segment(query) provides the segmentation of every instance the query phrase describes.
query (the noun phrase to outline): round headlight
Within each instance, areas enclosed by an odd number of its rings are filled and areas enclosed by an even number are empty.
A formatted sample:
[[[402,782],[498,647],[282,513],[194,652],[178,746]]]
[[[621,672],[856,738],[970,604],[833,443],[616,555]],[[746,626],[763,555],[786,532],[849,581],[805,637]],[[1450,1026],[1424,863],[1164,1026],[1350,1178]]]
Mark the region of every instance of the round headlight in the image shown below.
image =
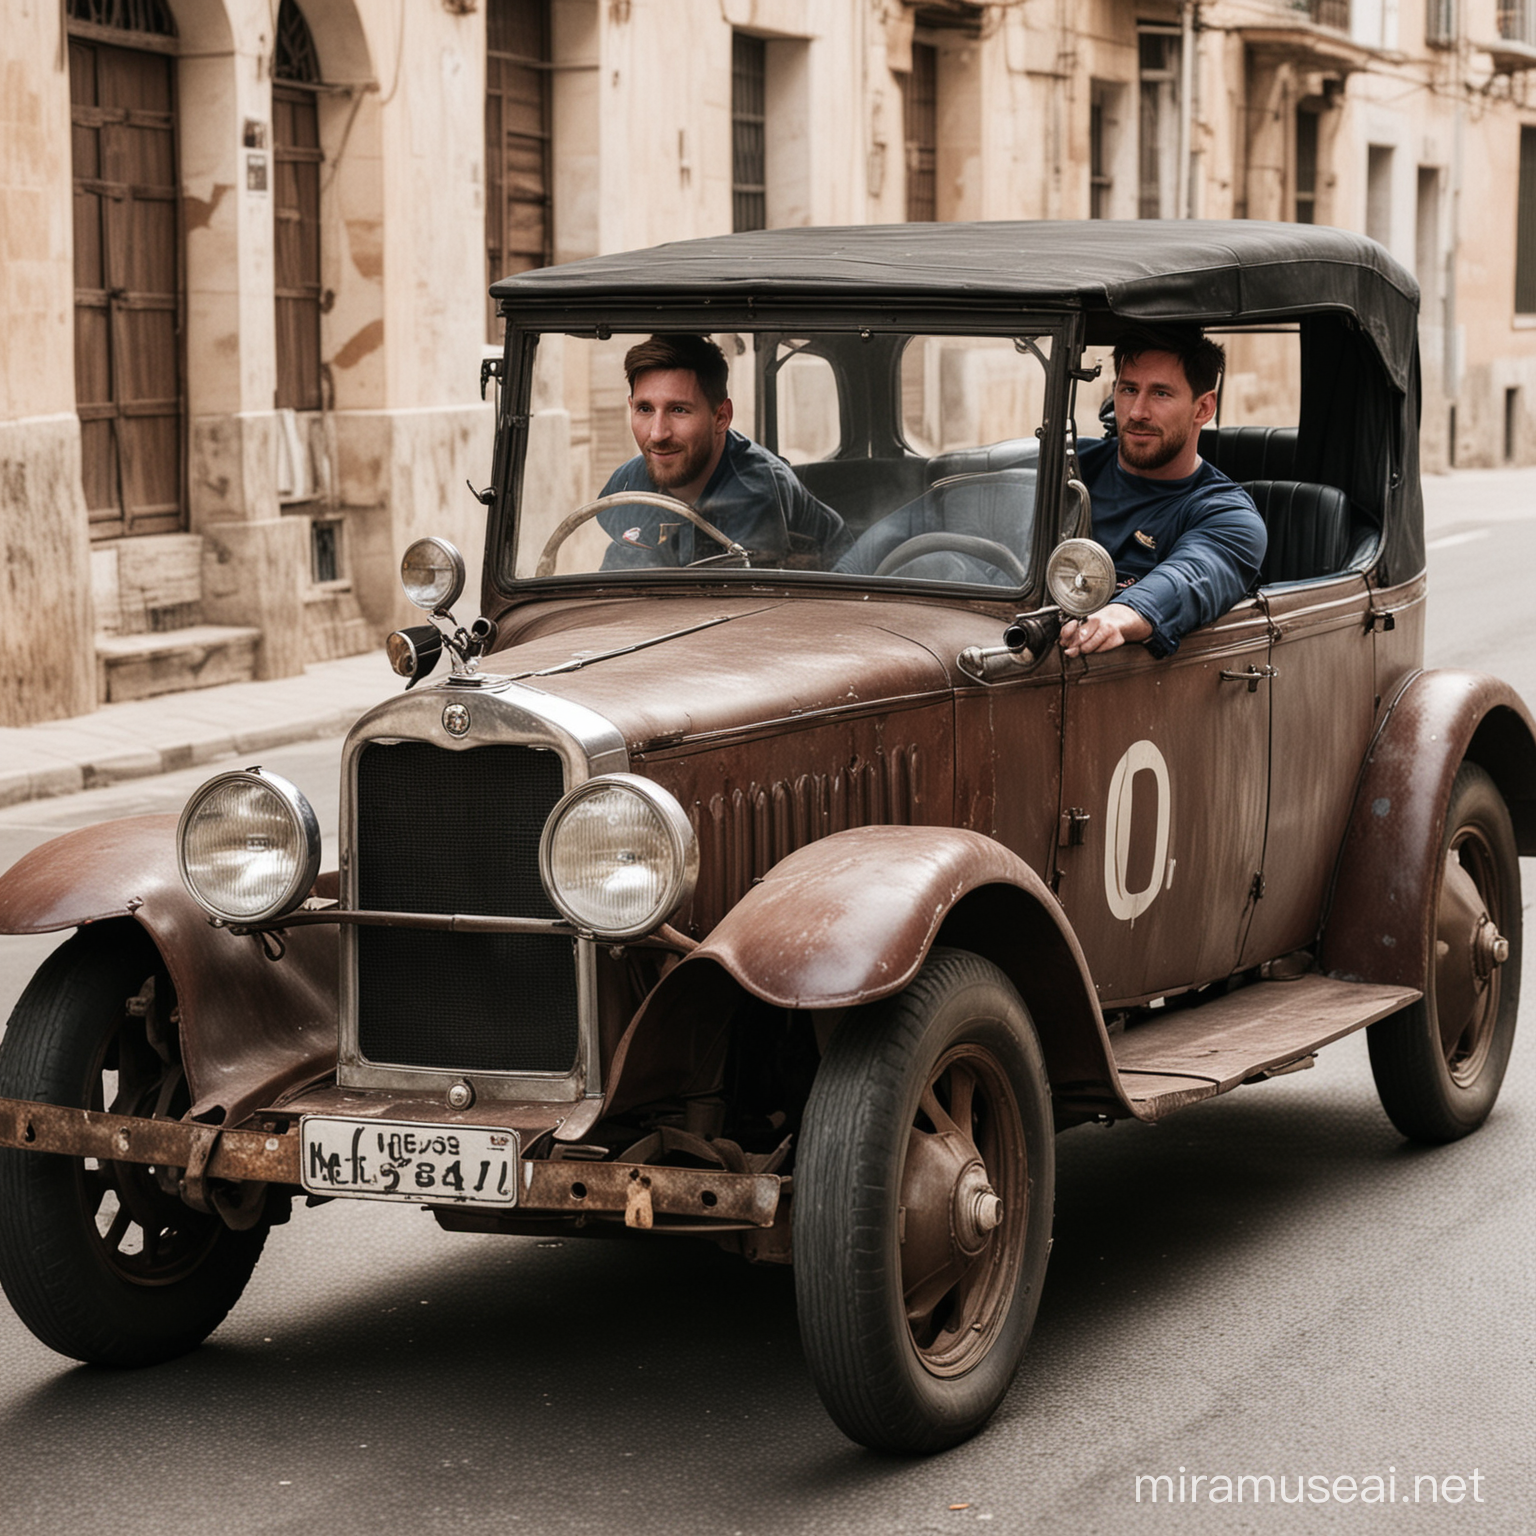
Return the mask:
[[[456,601],[463,589],[466,571],[464,558],[454,545],[440,538],[430,537],[412,542],[401,561],[401,580],[407,598],[415,605],[431,613],[443,613]]]
[[[320,866],[321,838],[315,813],[302,793],[285,779],[257,768],[218,775],[195,792],[181,816],[177,837],[179,871],[190,894],[212,916],[231,923],[263,922],[290,912],[308,896]]]
[[[690,897],[697,878],[699,857],[692,826],[675,798],[659,786],[634,774],[613,774],[591,780],[568,793],[551,814],[541,839],[540,860],[544,885],[556,907],[578,928],[614,940],[638,937],[658,927]]]
[[[1115,594],[1116,575],[1113,560],[1103,546],[1088,538],[1066,539],[1054,549],[1048,561],[1046,576],[1048,589],[1054,602],[1070,616],[1083,617],[1105,606]]]

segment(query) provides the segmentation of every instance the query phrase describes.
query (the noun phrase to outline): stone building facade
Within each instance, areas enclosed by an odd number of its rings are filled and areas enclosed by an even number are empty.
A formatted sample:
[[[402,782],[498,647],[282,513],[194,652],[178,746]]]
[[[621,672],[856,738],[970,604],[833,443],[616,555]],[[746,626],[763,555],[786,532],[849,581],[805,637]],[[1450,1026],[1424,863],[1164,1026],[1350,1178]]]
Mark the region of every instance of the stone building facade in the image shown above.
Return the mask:
[[[98,703],[251,675],[273,677],[371,645],[401,618],[395,562],[408,539],[435,530],[476,551],[484,512],[464,484],[487,479],[492,426],[479,366],[495,335],[484,289],[502,271],[739,228],[933,219],[1247,217],[1336,223],[1380,238],[1421,280],[1426,466],[1536,460],[1536,0],[456,0],[9,0],[0,43],[0,223],[5,235],[0,367],[0,725],[86,712]],[[621,387],[567,378],[536,404],[556,498],[591,491],[575,464],[605,465],[625,453]]]

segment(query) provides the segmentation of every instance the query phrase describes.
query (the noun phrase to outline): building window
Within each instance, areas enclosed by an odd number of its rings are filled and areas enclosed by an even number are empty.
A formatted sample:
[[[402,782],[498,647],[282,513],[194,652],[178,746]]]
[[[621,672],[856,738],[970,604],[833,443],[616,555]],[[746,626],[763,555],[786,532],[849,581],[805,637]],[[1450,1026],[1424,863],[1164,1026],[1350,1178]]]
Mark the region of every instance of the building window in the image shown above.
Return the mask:
[[[914,42],[911,49],[912,69],[902,80],[906,181],[906,219],[910,222],[930,222],[937,217],[937,47]]]
[[[485,127],[487,260],[490,281],[548,264],[553,254],[552,200],[550,193],[550,107],[549,86],[551,57],[549,0],[487,0],[487,83]],[[487,339],[500,340],[495,306],[489,305]]]
[[[1431,322],[1438,322],[1441,299],[1441,272],[1442,262],[1440,240],[1441,173],[1439,167],[1418,166],[1416,236],[1415,246],[1416,272],[1421,292],[1421,318]]]
[[[180,198],[175,79],[176,29],[164,0],[69,0],[67,8],[74,192],[75,384],[81,435],[82,479],[92,539],[180,530],[184,526],[182,309],[184,277],[178,219]]]
[[[763,39],[734,31],[732,35],[732,157],[733,231],[766,229],[766,45]]]
[[[283,0],[279,10],[272,86],[274,259],[275,268],[277,407],[305,411],[321,408],[320,316],[321,312],[320,231],[320,174],[323,157],[319,141],[316,88],[320,83],[319,65],[310,30],[295,0]]]
[[[1425,40],[1427,45],[1435,47],[1453,47],[1456,39],[1456,0],[1426,0]]]
[[[1174,218],[1183,212],[1177,208],[1180,37],[1177,27],[1142,26],[1138,31],[1140,98],[1140,135],[1139,216],[1143,218]]]
[[[1320,115],[1317,111],[1299,108],[1296,114],[1295,196],[1295,221],[1304,224],[1316,223],[1316,203]]]
[[[1347,32],[1351,28],[1350,0],[1310,0],[1310,17],[1315,23]],[[1302,0],[1302,4],[1297,8],[1308,9],[1307,0]]]
[[[1521,128],[1518,187],[1515,310],[1521,314],[1536,314],[1536,127]]]
[[[1366,233],[1368,237],[1390,248],[1392,241],[1392,187],[1394,152],[1393,147],[1373,144],[1368,146],[1366,222]]]

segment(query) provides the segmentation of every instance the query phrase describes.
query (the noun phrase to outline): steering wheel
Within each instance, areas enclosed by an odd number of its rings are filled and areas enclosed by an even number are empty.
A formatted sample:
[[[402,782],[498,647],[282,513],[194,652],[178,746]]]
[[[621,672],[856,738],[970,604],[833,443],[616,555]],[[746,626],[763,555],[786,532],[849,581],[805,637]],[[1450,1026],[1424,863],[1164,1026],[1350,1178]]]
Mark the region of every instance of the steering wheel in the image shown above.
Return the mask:
[[[1028,582],[1028,570],[1016,554],[1003,543],[979,536],[942,532],[929,532],[905,540],[882,559],[874,573],[875,577],[886,576],[924,555],[943,551],[957,553],[977,558],[1014,576],[1021,587]]]
[[[606,508],[626,504],[640,504],[654,506],[676,513],[694,526],[725,547],[725,554],[740,559],[745,566],[750,564],[748,551],[682,501],[659,493],[638,491],[615,493],[600,497],[581,506],[566,517],[550,536],[541,553],[535,571],[536,579],[554,575],[558,550],[575,530]]]

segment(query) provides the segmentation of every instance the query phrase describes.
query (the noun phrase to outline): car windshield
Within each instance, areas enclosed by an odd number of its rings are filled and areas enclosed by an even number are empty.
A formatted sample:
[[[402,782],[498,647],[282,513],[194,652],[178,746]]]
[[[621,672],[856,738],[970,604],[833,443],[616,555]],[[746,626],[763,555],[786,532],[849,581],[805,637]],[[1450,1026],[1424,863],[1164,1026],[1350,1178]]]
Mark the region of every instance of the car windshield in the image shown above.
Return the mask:
[[[521,469],[514,468],[516,531],[502,574],[520,581],[601,573],[604,578],[644,581],[688,571],[712,580],[767,570],[876,581],[924,581],[1016,590],[1030,581],[1038,458],[1052,336],[762,330],[693,334],[533,335],[528,423]]]

